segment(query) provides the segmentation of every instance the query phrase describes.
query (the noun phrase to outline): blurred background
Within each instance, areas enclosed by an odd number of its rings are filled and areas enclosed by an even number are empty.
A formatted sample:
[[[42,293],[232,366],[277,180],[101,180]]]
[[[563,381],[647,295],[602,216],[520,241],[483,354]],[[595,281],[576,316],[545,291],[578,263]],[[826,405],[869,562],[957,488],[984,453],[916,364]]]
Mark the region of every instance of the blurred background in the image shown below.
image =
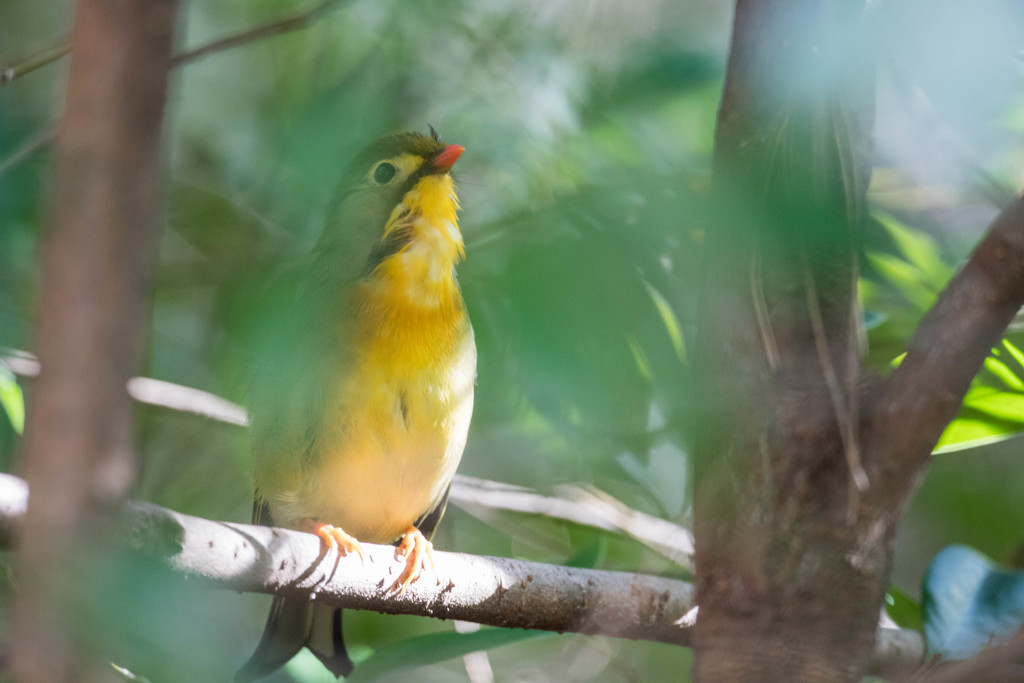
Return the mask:
[[[188,63],[174,72],[166,132],[167,212],[144,375],[246,403],[246,333],[260,317],[254,294],[278,270],[307,252],[319,234],[328,197],[350,155],[373,137],[396,130],[437,128],[446,141],[468,149],[456,167],[468,257],[458,272],[480,347],[476,410],[461,473],[559,496],[567,485],[596,488],[635,510],[687,526],[691,499],[684,414],[693,400],[688,374],[715,121],[728,47],[731,3],[713,0],[560,1],[444,0],[430,3],[356,0],[341,3],[300,31],[265,38]],[[1024,7],[1009,0],[962,3],[906,0],[869,9],[879,65],[876,162],[861,284],[870,365],[884,373],[898,357],[913,327],[1021,180],[1024,116]],[[1013,335],[987,365],[906,518],[895,558],[894,603],[914,605],[923,569],[939,549],[953,542],[967,542],[1005,562],[1024,541],[1024,470],[1019,465],[1024,414],[1024,340]],[[116,664],[154,682],[226,680],[256,646],[270,598],[219,591],[170,579],[152,567],[126,563],[97,573],[95,594],[117,596],[81,607],[78,617]],[[583,636],[508,632],[494,636],[486,653],[419,666],[460,641],[452,622],[347,611],[345,628],[359,678],[449,680],[564,681],[679,680],[689,668],[689,651],[671,646]],[[68,64],[66,57],[0,87],[0,357],[30,349],[38,246],[46,215],[50,133],[59,116]],[[186,513],[222,520],[248,521],[252,505],[246,429],[157,406],[139,407],[139,497]],[[450,507],[435,541],[440,549],[689,578],[687,570],[627,535],[489,506]],[[196,0],[181,6],[179,52],[316,5],[292,0]],[[0,67],[15,64],[61,40],[70,27],[70,2],[5,0],[0,5]],[[0,471],[16,471],[18,389],[32,384],[13,361],[0,370]],[[311,658],[298,658],[269,681],[334,680]],[[13,588],[4,554],[3,601]]]

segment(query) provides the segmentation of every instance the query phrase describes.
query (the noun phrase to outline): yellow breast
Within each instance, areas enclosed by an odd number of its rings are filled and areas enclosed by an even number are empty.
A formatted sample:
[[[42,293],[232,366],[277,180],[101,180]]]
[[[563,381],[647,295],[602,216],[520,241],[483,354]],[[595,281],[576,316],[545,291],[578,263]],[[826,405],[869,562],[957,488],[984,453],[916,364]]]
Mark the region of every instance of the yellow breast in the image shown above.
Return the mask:
[[[355,320],[350,320],[344,335],[351,347],[338,350],[347,368],[325,401],[326,411],[315,454],[301,489],[278,498],[278,513],[292,519],[310,517],[341,527],[363,541],[390,543],[439,502],[451,480],[464,449],[472,410],[476,355],[473,334],[452,269],[462,254],[462,240],[456,224],[454,190],[450,176],[439,175],[424,177],[393,212],[391,222],[413,232],[411,242],[400,251],[386,258],[360,283],[354,297]]]

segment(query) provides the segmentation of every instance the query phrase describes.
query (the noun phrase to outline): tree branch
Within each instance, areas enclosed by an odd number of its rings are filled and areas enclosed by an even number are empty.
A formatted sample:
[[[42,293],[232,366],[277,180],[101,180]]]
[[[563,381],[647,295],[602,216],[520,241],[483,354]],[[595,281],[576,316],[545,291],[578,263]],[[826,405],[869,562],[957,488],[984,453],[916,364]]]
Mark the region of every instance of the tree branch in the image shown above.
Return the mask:
[[[924,467],[944,428],[956,415],[973,379],[991,350],[998,342],[1024,302],[1024,199],[1018,198],[995,219],[987,234],[920,323],[909,345],[906,357],[885,383],[884,395],[874,416],[870,434],[874,447],[876,473],[872,480],[891,488],[890,499],[894,507],[899,507]]]
[[[1008,642],[992,646],[980,652],[970,659],[958,662],[940,662],[930,670],[928,674],[922,677],[922,683],[971,683],[975,681],[985,681],[989,683],[1018,683],[1024,679],[1024,626]]]
[[[286,33],[306,28],[329,11],[340,5],[345,0],[326,0],[317,5],[267,22],[254,27],[216,40],[173,57],[171,66],[179,66],[202,58],[211,54],[235,47],[267,37]],[[0,67],[0,86],[57,60],[71,52],[71,44],[69,38],[65,38],[25,59],[5,67]]]
[[[128,394],[137,402],[148,405],[191,414],[223,423],[244,426],[248,424],[248,417],[245,409],[217,395],[194,388],[146,377],[133,377],[127,383]],[[0,359],[14,374],[26,377],[37,377],[40,372],[40,363],[32,354],[22,351],[10,349],[0,353]]]
[[[143,502],[127,503],[122,519],[123,537],[134,550],[160,560],[177,573],[232,590],[307,598],[347,608],[461,620],[496,626],[594,634],[688,645],[692,623],[693,587],[688,582],[634,573],[582,569],[500,558],[436,551],[438,584],[430,581],[430,573],[399,596],[388,589],[404,564],[394,559],[394,547],[363,544],[368,559],[364,565],[355,555],[343,558],[323,555],[316,536],[290,530],[205,520]],[[872,668],[879,673],[915,667],[923,657],[923,641],[916,631],[881,628]],[[29,491],[23,480],[0,473],[0,533],[0,548],[17,538]]]
[[[69,53],[71,49],[70,37],[65,37],[48,47],[14,64],[4,67],[0,67],[0,86],[1,86],[22,76],[57,60]]]
[[[546,496],[525,487],[456,474],[449,501],[477,516],[487,517],[483,510],[499,510],[538,515],[617,533],[623,533],[646,545],[688,571],[692,571],[693,539],[690,530],[671,522],[631,509],[620,501],[597,489],[586,490],[569,486],[561,487],[562,497]],[[249,419],[244,408],[212,393],[181,385],[145,377],[135,377],[128,381],[128,393],[135,400],[144,404],[190,414],[237,426],[246,426]],[[40,365],[37,359],[25,351],[7,349],[0,352],[0,360],[17,375],[31,377],[39,375]]]
[[[178,55],[172,59],[172,66],[179,66],[200,59],[205,56],[274,35],[278,35],[306,28],[325,14],[340,5],[345,0],[326,0],[318,5],[265,23],[244,31],[224,37]]]

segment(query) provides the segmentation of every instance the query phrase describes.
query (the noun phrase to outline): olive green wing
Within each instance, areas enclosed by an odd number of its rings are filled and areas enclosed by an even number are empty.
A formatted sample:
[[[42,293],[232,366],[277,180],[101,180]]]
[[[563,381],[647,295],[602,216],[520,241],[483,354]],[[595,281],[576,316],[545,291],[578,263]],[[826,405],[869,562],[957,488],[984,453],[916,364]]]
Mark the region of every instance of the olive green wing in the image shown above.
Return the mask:
[[[277,279],[260,300],[260,324],[255,332],[250,394],[251,437],[257,500],[265,500],[277,493],[299,489],[309,463],[316,453],[316,444],[324,418],[325,400],[331,384],[340,381],[339,373],[344,373],[337,347],[341,345],[346,316],[343,301],[328,302],[324,287],[318,285],[311,277],[312,268],[296,267]]]

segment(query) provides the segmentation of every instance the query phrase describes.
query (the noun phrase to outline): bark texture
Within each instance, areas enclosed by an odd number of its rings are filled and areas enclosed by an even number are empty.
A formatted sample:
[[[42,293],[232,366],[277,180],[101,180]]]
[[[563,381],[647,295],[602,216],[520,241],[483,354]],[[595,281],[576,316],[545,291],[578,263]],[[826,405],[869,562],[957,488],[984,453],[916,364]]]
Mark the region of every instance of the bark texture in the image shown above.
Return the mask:
[[[83,681],[108,679],[113,675],[108,663],[95,662],[70,630],[67,600],[77,581],[71,570],[102,547],[102,530],[107,513],[127,494],[134,479],[131,402],[125,385],[139,367],[151,267],[158,237],[156,214],[161,194],[159,154],[176,0],[81,0],[76,5],[72,41],[73,52],[64,115],[57,137],[50,216],[42,257],[43,280],[36,321],[36,352],[44,367],[30,397],[22,466],[33,492],[24,525],[17,565],[19,591],[10,648],[13,670],[18,681]]]
[[[308,599],[345,608],[463,620],[498,626],[593,634],[689,645],[694,620],[693,585],[679,580],[642,574],[556,566],[510,559],[435,551],[436,568],[399,596],[389,587],[405,564],[394,557],[394,547],[364,544],[367,560],[324,553],[317,537],[297,531],[201,519],[142,502],[127,502],[123,510],[119,534],[137,554],[155,559],[179,575],[226,589]],[[881,675],[915,668],[925,652],[923,638],[917,631],[880,628],[871,670]],[[29,488],[18,478],[0,473],[0,533],[0,549],[11,548],[23,518]]]
[[[713,399],[700,420],[696,450],[696,588],[700,614],[694,636],[697,681],[859,681],[868,660],[891,558],[893,525],[879,522],[871,502],[872,482],[863,465],[862,384],[859,374],[856,295],[857,255],[868,179],[873,101],[872,69],[858,53],[857,26],[865,4],[848,0],[739,0],[716,137],[713,184],[725,210],[708,230],[706,286],[699,332],[703,391]]]
[[[705,282],[695,365],[706,400],[697,422],[695,522],[696,594],[700,612],[693,637],[696,681],[859,681],[866,671],[890,569],[897,522],[945,426],[953,419],[975,374],[1024,300],[1024,204],[1019,200],[1006,209],[916,331],[901,366],[886,378],[873,377],[859,368],[856,295],[857,257],[869,173],[874,84],[869,42],[860,22],[868,3],[851,0],[738,0],[729,62],[716,135],[713,184],[723,207],[707,234]]]

